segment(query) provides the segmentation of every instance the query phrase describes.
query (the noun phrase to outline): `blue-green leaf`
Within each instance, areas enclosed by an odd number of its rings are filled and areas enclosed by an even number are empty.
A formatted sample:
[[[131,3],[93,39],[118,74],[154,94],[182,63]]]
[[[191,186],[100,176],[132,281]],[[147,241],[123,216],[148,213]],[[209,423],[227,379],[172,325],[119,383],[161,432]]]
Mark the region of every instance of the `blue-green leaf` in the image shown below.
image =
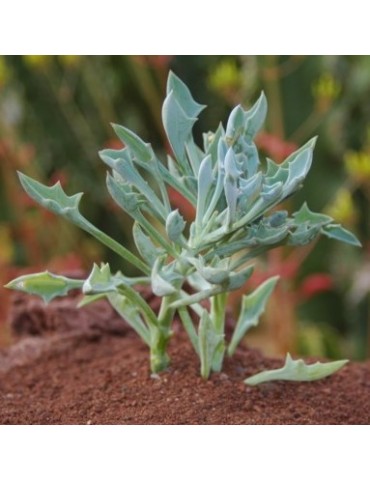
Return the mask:
[[[180,167],[184,173],[191,175],[192,172],[186,159],[186,142],[190,139],[191,135],[192,129],[197,119],[188,115],[179,104],[172,89],[167,96],[163,104],[162,113],[163,124],[168,138],[172,148],[179,162]]]
[[[38,295],[47,303],[57,296],[65,296],[70,290],[82,287],[84,282],[83,280],[72,279],[46,271],[39,273],[24,275],[17,278],[8,283],[5,287],[11,289],[21,291],[30,294]]]
[[[308,365],[301,359],[293,360],[289,353],[286,355],[285,365],[281,368],[261,372],[246,379],[245,383],[249,385],[254,386],[264,382],[280,380],[293,381],[313,381],[322,379],[334,373],[344,366],[349,360],[342,360],[324,363],[317,362],[313,364]]]
[[[214,181],[214,177],[212,167],[212,159],[211,155],[207,155],[202,161],[199,169],[198,178],[198,183],[197,187],[198,191],[198,196],[196,214],[196,222],[198,229],[200,228],[205,214],[206,208],[209,203],[209,198],[212,188]]]
[[[133,192],[132,187],[122,181],[119,180],[108,173],[107,172],[106,182],[107,188],[110,194],[116,203],[133,218],[136,219],[139,208],[146,202],[142,195],[136,192]]]
[[[140,160],[148,162],[154,157],[154,154],[151,146],[149,143],[145,143],[142,139],[133,132],[127,128],[116,124],[112,124],[113,129],[122,142],[130,149],[134,156]],[[100,152],[104,154],[104,151]]]
[[[265,310],[266,304],[279,278],[276,276],[267,280],[256,289],[255,291],[248,295],[243,295],[241,310],[228,350],[229,356],[234,353],[237,346],[249,329],[258,325],[259,319],[261,315]]]
[[[242,107],[238,104],[231,112],[228,119],[225,136],[226,136],[226,140],[229,146],[232,146],[244,132],[245,124],[245,112]]]
[[[71,196],[66,195],[59,181],[54,185],[50,187],[43,185],[37,181],[19,172],[18,173],[20,181],[24,189],[31,198],[52,212],[70,219],[73,220],[80,215],[78,210],[80,201],[84,193],[78,193]]]
[[[201,363],[201,374],[203,378],[208,379],[212,366],[214,356],[223,341],[224,335],[216,332],[209,314],[207,310],[203,310],[200,320],[198,331],[199,350],[199,354]]]
[[[331,222],[332,218],[329,216],[324,214],[312,212],[308,207],[306,201],[299,210],[293,214],[293,218],[295,219],[295,223],[303,223],[307,222],[308,224],[317,225],[325,225]]]
[[[182,216],[177,209],[169,213],[166,222],[166,231],[169,239],[174,242],[177,242],[180,238],[185,228],[186,224]]]
[[[245,283],[251,276],[253,272],[254,268],[253,266],[249,266],[242,270],[237,272],[232,272],[229,276],[227,284],[227,290],[229,291],[236,290],[242,287]]]
[[[122,280],[115,277],[111,275],[110,267],[109,264],[101,264],[101,268],[95,263],[91,272],[89,276],[85,281],[82,289],[84,294],[97,294],[117,291],[118,286],[123,283]]]
[[[107,297],[109,301],[112,306],[123,319],[134,329],[147,345],[150,345],[150,332],[149,330],[141,319],[140,310],[136,304],[128,299],[125,295],[123,295],[116,293],[109,293]]]
[[[164,277],[163,279],[163,274],[162,269],[164,258],[158,257],[155,262],[152,268],[151,280],[151,284],[152,288],[154,294],[160,297],[170,295],[176,293],[177,289],[168,281]]]
[[[97,228],[81,215],[78,209],[81,198],[83,194],[79,193],[72,196],[67,196],[63,190],[59,182],[52,187],[47,187],[19,172],[19,176],[22,186],[31,198],[49,210],[66,218],[73,223],[96,238],[102,243],[145,273],[147,273],[147,266],[139,259],[123,246]]]
[[[171,90],[178,103],[186,114],[187,116],[192,117],[197,117],[201,111],[206,107],[198,103],[194,100],[189,89],[184,82],[177,77],[171,70],[168,77],[166,93],[170,96]]]
[[[114,159],[101,153],[102,160],[112,168],[124,180],[125,184],[135,187],[146,200],[145,204],[155,211],[158,219],[164,219],[166,216],[166,211],[164,206],[146,180],[141,176],[130,158],[122,158]],[[114,180],[117,185],[120,182],[115,178]],[[110,184],[113,182],[109,179]],[[124,206],[126,211],[128,211]]]
[[[133,226],[133,236],[135,244],[141,256],[148,265],[153,266],[153,265],[158,256],[164,253],[163,249],[160,249],[155,246],[149,236],[144,233],[138,222],[135,222]]]
[[[325,225],[321,230],[321,233],[329,238],[337,240],[354,246],[361,247],[361,244],[354,234],[349,231],[341,226],[336,224]]]
[[[263,91],[259,98],[252,108],[245,113],[245,132],[248,139],[253,139],[254,137],[262,127],[265,121],[267,113],[267,100]]]

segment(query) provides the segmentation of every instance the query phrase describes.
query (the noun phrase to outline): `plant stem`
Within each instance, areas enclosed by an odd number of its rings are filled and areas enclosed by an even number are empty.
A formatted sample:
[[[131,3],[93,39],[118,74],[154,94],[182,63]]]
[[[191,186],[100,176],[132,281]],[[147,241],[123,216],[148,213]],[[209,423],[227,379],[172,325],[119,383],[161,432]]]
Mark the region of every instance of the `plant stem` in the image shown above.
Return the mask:
[[[210,316],[214,326],[215,331],[217,334],[224,335],[225,321],[225,311],[226,303],[228,295],[225,291],[211,298],[211,303]],[[220,372],[222,368],[223,361],[225,350],[225,341],[223,340],[219,347],[216,350],[213,358],[212,365],[212,370],[216,372]]]
[[[169,306],[173,300],[172,296],[170,295],[162,298],[161,308],[158,317],[158,323],[155,327],[151,329],[150,352],[150,360],[151,372],[156,373],[162,371],[168,367],[170,360],[167,351],[167,345],[172,333],[170,328],[171,326],[175,310],[175,309]]]
[[[196,330],[194,326],[193,321],[188,311],[187,307],[180,307],[178,310],[181,319],[184,327],[188,335],[193,347],[198,355],[199,357],[199,342]]]

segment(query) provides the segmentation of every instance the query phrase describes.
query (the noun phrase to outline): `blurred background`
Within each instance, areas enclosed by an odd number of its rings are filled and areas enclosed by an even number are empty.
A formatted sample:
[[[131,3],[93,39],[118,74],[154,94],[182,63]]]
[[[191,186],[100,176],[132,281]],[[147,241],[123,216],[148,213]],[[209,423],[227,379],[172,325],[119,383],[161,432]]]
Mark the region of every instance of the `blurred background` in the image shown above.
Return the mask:
[[[356,234],[364,246],[361,250],[322,238],[314,244],[299,249],[279,248],[260,261],[253,279],[245,287],[246,292],[268,275],[279,274],[281,278],[260,328],[248,336],[247,343],[260,347],[268,354],[293,353],[362,359],[370,357],[370,324],[369,301],[370,279],[369,207],[370,185],[370,56],[67,56],[0,56],[0,285],[23,272],[48,268],[56,272],[90,268],[92,261],[109,260],[114,268],[130,273],[129,268],[81,231],[33,204],[19,186],[16,171],[20,171],[51,185],[59,179],[68,193],[86,192],[82,204],[84,214],[97,226],[127,246],[131,244],[130,221],[109,199],[105,186],[105,167],[96,155],[101,148],[121,146],[112,132],[111,122],[122,124],[132,129],[164,156],[168,148],[161,122],[161,110],[168,70],[172,69],[189,87],[195,99],[208,106],[195,126],[195,138],[200,140],[202,131],[215,130],[220,120],[225,121],[232,107],[239,102],[248,108],[263,88],[270,104],[265,130],[257,137],[261,154],[280,162],[296,148],[313,136],[319,135],[312,169],[301,192],[288,201],[286,208],[293,212],[306,199],[311,209],[329,214]],[[9,304],[9,293],[0,287],[0,323],[5,321]],[[230,308],[237,315],[241,292],[231,295]],[[185,212],[191,218],[193,211]]]

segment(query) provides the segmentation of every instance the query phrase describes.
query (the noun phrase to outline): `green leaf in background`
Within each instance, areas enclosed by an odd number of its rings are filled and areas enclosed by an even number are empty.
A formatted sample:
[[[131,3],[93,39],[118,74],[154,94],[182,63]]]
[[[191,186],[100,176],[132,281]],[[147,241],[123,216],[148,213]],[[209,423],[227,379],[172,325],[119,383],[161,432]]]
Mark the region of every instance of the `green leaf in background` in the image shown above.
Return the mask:
[[[40,296],[46,303],[59,296],[65,296],[71,289],[81,288],[84,283],[83,280],[72,279],[46,271],[44,272],[20,276],[9,283],[4,287]]]
[[[280,380],[293,381],[313,381],[322,379],[334,373],[344,366],[349,360],[342,360],[324,363],[317,362],[313,364],[308,365],[301,359],[293,360],[289,353],[286,356],[285,365],[281,368],[261,372],[246,379],[245,383],[249,385],[254,386],[264,382]]]

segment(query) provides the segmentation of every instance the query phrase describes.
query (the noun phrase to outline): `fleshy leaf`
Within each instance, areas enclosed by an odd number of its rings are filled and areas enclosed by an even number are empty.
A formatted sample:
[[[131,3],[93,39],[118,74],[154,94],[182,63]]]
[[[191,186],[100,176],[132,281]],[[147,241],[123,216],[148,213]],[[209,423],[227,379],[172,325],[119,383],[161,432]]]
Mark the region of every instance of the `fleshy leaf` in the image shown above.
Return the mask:
[[[246,281],[250,278],[253,272],[254,268],[253,266],[250,266],[238,272],[232,272],[229,276],[227,284],[227,290],[231,291],[232,290],[236,290],[244,285]]]
[[[13,280],[6,285],[6,288],[8,288],[24,292],[30,294],[34,294],[40,296],[46,303],[50,302],[53,298],[66,295],[71,289],[81,288],[84,282],[83,280],[72,279],[46,271],[40,273],[25,275],[19,277]]]
[[[197,117],[201,111],[206,107],[198,103],[194,100],[190,91],[186,84],[181,80],[170,70],[167,83],[167,88],[166,92],[168,96],[172,90],[176,99],[178,103],[186,114],[190,117]]]
[[[49,210],[64,217],[97,239],[109,248],[144,272],[147,272],[147,266],[127,249],[103,232],[102,232],[82,216],[78,209],[81,198],[83,194],[79,193],[72,196],[67,196],[58,181],[53,187],[47,187],[19,172],[18,173],[21,183],[23,187],[30,197]]]
[[[31,198],[49,210],[59,215],[72,219],[79,215],[78,207],[83,193],[78,193],[71,196],[66,195],[59,181],[55,185],[48,187],[33,179],[19,172],[18,173],[20,181],[24,189]]]
[[[209,314],[207,310],[203,310],[200,320],[198,332],[199,349],[199,353],[201,364],[201,374],[203,378],[208,378],[211,370],[214,356],[223,339],[224,336],[216,332]]]
[[[108,173],[107,174],[106,182],[108,191],[116,203],[125,211],[131,216],[135,219],[138,210],[144,202],[143,196],[137,192],[133,192],[131,187]]]
[[[159,218],[165,218],[166,215],[164,207],[153,190],[145,179],[139,173],[131,159],[125,158],[113,159],[101,153],[102,160],[118,173],[120,177],[124,180],[124,182],[136,188],[147,200],[156,212]],[[118,179],[112,177],[115,183],[118,183]],[[129,211],[126,207],[125,211]]]
[[[289,353],[286,356],[285,365],[281,368],[261,372],[246,379],[245,383],[249,385],[254,386],[264,382],[280,380],[293,381],[313,381],[322,379],[334,373],[344,366],[349,360],[342,360],[324,363],[316,362],[317,363],[306,365],[302,359],[293,360]]]
[[[229,146],[233,145],[244,132],[245,124],[245,112],[242,107],[238,104],[231,112],[229,116],[227,125],[226,130],[226,139]]]
[[[174,242],[177,242],[181,236],[181,235],[184,230],[186,223],[183,218],[179,212],[177,208],[169,214],[166,220],[166,231],[169,239]]]
[[[263,91],[260,96],[260,97],[250,110],[245,113],[246,124],[245,125],[245,130],[247,138],[252,139],[258,132],[262,127],[265,121],[267,113],[267,100]]]
[[[332,225],[327,225],[321,229],[322,234],[332,239],[334,239],[354,246],[361,247],[361,244],[354,234],[349,231],[341,226],[336,224],[330,224]]]
[[[100,268],[97,264],[94,264],[93,268],[89,276],[85,281],[83,285],[83,293],[88,294],[95,294],[116,291],[118,286],[123,283],[121,279],[115,278],[111,273],[109,264],[102,264]]]
[[[161,275],[161,271],[163,263],[163,258],[158,257],[153,266],[152,270],[151,279],[151,283],[152,289],[154,294],[158,296],[165,296],[173,294],[177,291],[175,287]]]
[[[122,142],[129,147],[132,152],[134,156],[143,161],[150,161],[154,156],[152,148],[150,144],[145,142],[138,136],[133,132],[127,128],[116,124],[112,124],[113,129]],[[104,154],[104,151],[100,152]]]
[[[251,294],[243,296],[241,310],[228,350],[229,355],[232,355],[235,351],[236,347],[250,328],[258,325],[259,319],[261,315],[265,310],[266,304],[279,278],[276,276],[267,280],[254,291]]]
[[[313,225],[325,225],[331,222],[332,218],[329,216],[324,214],[312,212],[308,207],[306,201],[300,209],[292,215],[295,220],[295,223],[304,223],[306,222]]]
[[[156,248],[149,236],[145,234],[139,224],[136,221],[133,226],[133,236],[135,244],[141,256],[145,262],[152,266],[159,255],[163,254],[163,250]]]
[[[163,104],[162,113],[163,124],[172,148],[176,156],[180,162],[180,166],[184,168],[184,172],[187,171],[190,175],[191,173],[190,167],[185,159],[185,144],[190,138],[193,126],[197,119],[188,115],[181,107],[177,101],[173,89],[167,96]]]
[[[109,293],[107,297],[109,301],[112,306],[123,318],[138,334],[144,341],[148,345],[150,345],[150,333],[148,329],[145,325],[141,318],[139,308],[131,301],[123,295],[116,293]]]
[[[199,168],[197,190],[198,188],[198,198],[196,215],[196,221],[199,228],[201,224],[206,210],[206,208],[209,203],[209,195],[211,191],[214,179],[212,169],[212,159],[211,155],[207,155],[202,161]]]

